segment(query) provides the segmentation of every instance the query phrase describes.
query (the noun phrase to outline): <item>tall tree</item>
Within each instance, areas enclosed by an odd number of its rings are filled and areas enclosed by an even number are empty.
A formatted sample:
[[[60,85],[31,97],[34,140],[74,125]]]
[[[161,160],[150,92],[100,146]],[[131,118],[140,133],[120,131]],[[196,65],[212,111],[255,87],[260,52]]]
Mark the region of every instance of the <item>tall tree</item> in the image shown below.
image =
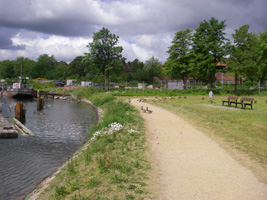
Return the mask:
[[[9,61],[9,60],[7,61],[3,61],[3,67],[2,76],[5,78],[10,78],[8,79],[15,78],[14,75],[14,61]]]
[[[94,67],[98,68],[101,74],[104,75],[105,81],[105,88],[106,90],[107,80],[109,81],[109,75],[111,71],[116,70],[116,68],[121,68],[122,66],[122,57],[121,52],[122,54],[123,49],[121,46],[117,46],[117,45],[119,41],[119,37],[114,34],[110,33],[108,29],[103,27],[100,31],[93,34],[93,41],[86,46],[89,48],[89,53],[86,53],[87,56],[89,61],[91,62]]]
[[[265,79],[267,79],[267,29],[266,31],[260,34],[259,43],[259,49],[258,66],[258,72],[257,72],[259,80],[259,83]]]
[[[80,56],[76,57],[72,62],[71,61],[68,67],[68,74],[70,75],[74,74],[78,74],[80,77],[84,77],[89,72],[88,67],[88,62],[83,61],[84,56]]]
[[[244,76],[244,67],[246,62],[248,51],[247,51],[249,47],[249,41],[252,35],[248,31],[250,26],[248,25],[244,25],[237,29],[236,29],[234,34],[232,34],[233,40],[234,45],[231,46],[230,55],[228,66],[228,68],[229,72],[234,74],[235,80],[235,91],[237,90],[237,86],[238,80],[243,74]]]
[[[144,69],[146,73],[146,81],[151,84],[153,83],[153,80],[155,76],[161,77],[162,75],[162,71],[161,66],[162,68],[162,64],[158,59],[153,56],[148,60],[146,61],[144,65]]]
[[[47,78],[49,71],[52,71],[57,66],[57,62],[53,55],[51,56],[50,56],[47,54],[43,54],[38,57],[38,60],[35,66],[32,68],[31,73],[32,78],[43,77],[43,78]]]
[[[229,40],[225,37],[226,33],[224,31],[226,27],[225,20],[220,22],[216,19],[213,16],[209,21],[209,22],[205,20],[201,22],[194,35],[193,46],[194,52],[196,56],[197,68],[203,79],[208,81],[212,89],[214,86],[215,78],[215,74],[218,69],[217,63],[223,60],[229,49]]]
[[[187,87],[187,80],[188,74],[189,76],[193,69],[192,55],[193,57],[192,50],[192,30],[188,29],[184,30],[183,30],[176,33],[174,38],[172,42],[172,46],[170,46],[168,51],[167,52],[169,53],[169,57],[165,65],[166,65],[166,73],[172,78],[182,78],[184,83],[184,89],[188,88]]]
[[[16,62],[15,60],[14,72],[16,77],[18,77],[22,74],[23,77],[30,77],[31,74],[30,74],[33,67],[35,66],[36,62],[32,60],[31,60],[28,58],[21,57],[17,57]]]
[[[128,63],[130,67],[134,74],[135,73],[140,69],[143,69],[144,65],[143,62],[141,62],[137,59],[133,60],[132,62],[128,62]]]

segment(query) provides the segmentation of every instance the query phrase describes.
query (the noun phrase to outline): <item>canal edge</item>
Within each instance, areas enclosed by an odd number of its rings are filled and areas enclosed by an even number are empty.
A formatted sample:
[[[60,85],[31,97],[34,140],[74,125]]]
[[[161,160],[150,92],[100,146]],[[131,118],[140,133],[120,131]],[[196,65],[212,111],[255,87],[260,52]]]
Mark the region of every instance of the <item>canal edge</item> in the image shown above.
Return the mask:
[[[67,160],[64,164],[57,169],[57,171],[50,176],[46,178],[45,177],[43,181],[41,181],[31,193],[27,195],[26,200],[36,200],[39,196],[50,184],[55,178],[58,173],[68,164],[69,160]],[[90,101],[86,99],[82,99],[78,101],[80,101],[90,105],[93,107],[96,113],[98,122],[99,124],[102,120],[102,118],[104,113],[103,109],[100,108],[96,106]],[[87,143],[89,140],[75,152],[73,158],[74,158],[78,157],[81,153],[81,151],[85,151],[89,144]],[[40,187],[41,185],[41,189]]]

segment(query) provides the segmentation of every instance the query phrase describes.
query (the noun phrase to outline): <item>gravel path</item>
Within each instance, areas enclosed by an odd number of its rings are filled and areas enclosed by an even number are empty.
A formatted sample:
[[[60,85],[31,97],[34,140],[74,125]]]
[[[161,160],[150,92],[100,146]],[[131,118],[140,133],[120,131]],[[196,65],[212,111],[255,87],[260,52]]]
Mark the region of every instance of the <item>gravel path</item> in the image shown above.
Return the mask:
[[[143,102],[139,102],[135,99],[130,103],[140,110],[140,106],[147,107],[154,112],[151,114],[141,112],[144,119],[152,158],[152,167],[155,171],[153,180],[157,191],[157,198],[161,200],[204,200],[208,199],[215,200],[267,200],[267,185],[257,180],[257,179],[251,171],[232,158],[227,152],[214,141],[177,115],[158,107]]]

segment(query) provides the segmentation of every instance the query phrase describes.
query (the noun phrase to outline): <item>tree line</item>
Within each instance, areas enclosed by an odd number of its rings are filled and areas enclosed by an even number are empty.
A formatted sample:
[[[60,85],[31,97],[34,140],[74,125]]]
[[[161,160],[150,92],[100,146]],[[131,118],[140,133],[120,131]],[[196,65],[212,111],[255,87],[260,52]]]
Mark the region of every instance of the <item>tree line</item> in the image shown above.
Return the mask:
[[[58,62],[53,55],[43,54],[35,61],[23,57],[19,57],[14,61],[5,60],[0,62],[0,78],[5,78],[8,82],[16,79],[20,74],[21,64],[23,67],[23,76],[27,76],[33,79],[38,77],[63,81],[67,79],[87,80],[104,83],[107,87],[109,82],[144,82],[152,84],[155,76],[160,77],[168,76],[173,79],[183,79],[186,87],[187,78],[192,77],[196,80],[206,81],[212,89],[215,81],[215,73],[219,71],[223,72],[227,71],[235,77],[235,84],[239,78],[246,77],[251,80],[256,80],[262,82],[267,79],[267,31],[260,33],[249,32],[249,25],[245,25],[238,28],[232,36],[232,42],[226,36],[225,30],[226,28],[225,21],[220,21],[213,17],[209,21],[203,20],[195,30],[188,29],[179,31],[175,33],[172,43],[167,52],[169,56],[166,62],[162,63],[156,58],[152,56],[148,61],[141,62],[137,59],[130,62],[126,62],[126,58],[122,56],[123,47],[118,46],[119,36],[111,33],[108,29],[103,27],[101,30],[93,34],[93,41],[87,44],[88,52],[81,56],[76,57],[73,61],[68,64],[64,61]],[[227,63],[227,68],[217,65],[219,63]]]
[[[208,82],[211,88],[213,88],[215,80],[215,73],[220,71],[224,73],[226,71],[235,76],[235,90],[239,78],[246,77],[251,80],[258,80],[260,83],[267,78],[267,31],[260,33],[248,33],[249,25],[245,25],[235,30],[235,34],[232,34],[233,39],[232,43],[226,36],[225,29],[226,28],[225,21],[220,22],[213,17],[208,21],[204,20],[194,31],[189,29],[183,30],[176,33],[168,52],[170,56],[165,64],[166,68],[166,73],[173,78],[181,78],[185,80],[189,76],[193,77],[196,80],[204,80]],[[222,65],[218,65],[218,63],[227,63],[227,69]]]

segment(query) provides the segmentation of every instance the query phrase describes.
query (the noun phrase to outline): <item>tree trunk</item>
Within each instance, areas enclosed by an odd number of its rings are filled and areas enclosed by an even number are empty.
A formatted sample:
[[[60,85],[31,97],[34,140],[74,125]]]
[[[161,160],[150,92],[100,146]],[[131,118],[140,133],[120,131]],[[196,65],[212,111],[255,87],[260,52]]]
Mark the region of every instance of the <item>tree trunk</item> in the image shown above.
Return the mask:
[[[237,87],[238,79],[237,73],[235,73],[235,86],[234,90],[237,91]]]
[[[210,87],[213,91],[214,87],[214,82],[211,78],[209,82],[210,82],[209,85],[210,83]]]
[[[261,83],[261,79],[259,79],[258,88],[259,86],[259,94],[261,91],[260,92]]]
[[[108,87],[108,92],[110,90],[109,77],[109,72],[108,70],[107,75]]]
[[[185,75],[183,75],[184,87],[185,91],[187,88],[187,76]]]
[[[104,80],[104,88],[105,92],[106,90],[107,86],[106,88],[107,82],[107,78],[106,73],[105,71]]]

